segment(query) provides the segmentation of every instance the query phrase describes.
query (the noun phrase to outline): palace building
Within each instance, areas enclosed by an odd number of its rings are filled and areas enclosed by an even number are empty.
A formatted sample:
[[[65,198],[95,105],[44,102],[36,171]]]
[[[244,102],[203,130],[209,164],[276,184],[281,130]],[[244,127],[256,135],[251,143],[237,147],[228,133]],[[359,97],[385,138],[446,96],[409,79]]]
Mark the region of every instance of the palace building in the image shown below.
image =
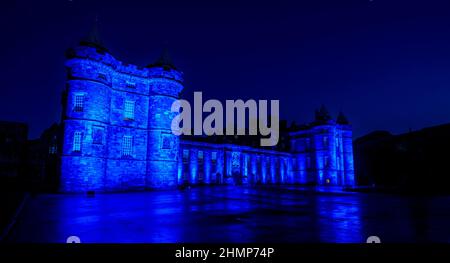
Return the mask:
[[[351,186],[355,184],[354,174],[352,140],[352,129],[342,112],[335,121],[324,107],[316,111],[315,122],[301,126],[293,125],[289,127],[282,122],[280,143],[274,147],[260,147],[252,136],[175,136],[171,130],[171,123],[176,113],[171,112],[171,106],[183,89],[183,76],[164,53],[156,62],[145,67],[140,67],[119,61],[94,37],[67,51],[67,80],[63,100],[63,144],[61,160],[61,192],[110,191],[127,191],[149,189],[165,189],[188,185],[217,185],[296,184],[342,186]]]

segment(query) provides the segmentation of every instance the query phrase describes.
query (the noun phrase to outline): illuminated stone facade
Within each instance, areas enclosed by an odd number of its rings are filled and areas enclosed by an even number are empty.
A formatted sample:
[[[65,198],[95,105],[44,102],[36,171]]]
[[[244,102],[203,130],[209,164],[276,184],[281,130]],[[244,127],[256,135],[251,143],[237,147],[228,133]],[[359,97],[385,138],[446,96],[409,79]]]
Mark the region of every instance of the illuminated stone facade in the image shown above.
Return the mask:
[[[67,52],[67,81],[63,101],[64,108],[63,117],[64,138],[61,165],[61,192],[111,191],[123,191],[149,189],[165,189],[185,185],[208,184],[306,184],[348,186],[354,186],[354,177],[351,127],[342,115],[336,122],[328,117],[324,109],[316,113],[316,122],[310,125],[291,130],[287,133],[288,145],[282,149],[254,147],[229,143],[202,142],[188,139],[183,140],[172,134],[170,127],[175,113],[171,113],[171,106],[183,88],[182,74],[163,56],[154,64],[144,67],[139,67],[118,61],[105,49],[99,45],[91,43],[83,43]]]

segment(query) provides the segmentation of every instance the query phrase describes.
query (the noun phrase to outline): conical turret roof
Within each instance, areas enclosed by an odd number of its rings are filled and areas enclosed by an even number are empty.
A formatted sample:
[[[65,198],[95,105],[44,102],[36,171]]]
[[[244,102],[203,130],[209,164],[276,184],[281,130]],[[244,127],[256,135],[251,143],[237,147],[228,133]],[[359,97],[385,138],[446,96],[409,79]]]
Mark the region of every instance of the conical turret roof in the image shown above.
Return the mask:
[[[154,63],[147,66],[148,67],[162,67],[175,70],[177,69],[174,65],[170,55],[167,47],[164,47],[159,57]]]
[[[342,111],[340,111],[337,118],[336,122],[339,124],[343,124],[345,125],[349,124],[349,122],[347,118]]]
[[[97,16],[95,20],[95,21],[89,33],[88,34],[80,43],[82,45],[94,47],[104,50],[107,50],[104,46],[103,42],[100,36],[99,29],[99,21]]]

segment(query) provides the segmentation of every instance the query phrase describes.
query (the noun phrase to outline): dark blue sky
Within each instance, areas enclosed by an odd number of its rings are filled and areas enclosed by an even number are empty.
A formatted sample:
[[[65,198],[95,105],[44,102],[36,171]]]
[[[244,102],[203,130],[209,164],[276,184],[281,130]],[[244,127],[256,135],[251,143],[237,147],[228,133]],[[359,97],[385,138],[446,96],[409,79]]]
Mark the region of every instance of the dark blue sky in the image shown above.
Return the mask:
[[[388,130],[394,133],[450,122],[450,3],[446,1],[357,0],[353,1],[336,0],[251,2],[243,3],[236,1],[208,1],[192,3],[188,1],[99,1],[16,1],[12,3],[1,3],[1,73],[0,120],[26,121],[30,126],[30,138],[36,137],[47,127],[60,119],[60,98],[64,85],[64,53],[67,48],[73,46],[89,32],[96,15],[99,15],[101,36],[107,47],[118,59],[139,65],[147,65],[156,59],[162,47],[167,43],[175,63],[185,74],[186,95],[200,89],[206,98],[231,99],[279,99],[282,118],[301,123],[312,121],[314,109],[324,103],[335,116],[341,108],[353,124],[356,138],[374,130]]]

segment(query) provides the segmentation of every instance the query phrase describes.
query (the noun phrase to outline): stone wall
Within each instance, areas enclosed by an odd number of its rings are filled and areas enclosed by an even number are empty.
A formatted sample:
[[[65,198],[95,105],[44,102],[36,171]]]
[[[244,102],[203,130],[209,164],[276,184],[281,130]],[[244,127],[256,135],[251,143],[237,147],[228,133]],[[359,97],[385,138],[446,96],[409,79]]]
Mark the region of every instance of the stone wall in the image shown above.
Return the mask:
[[[118,191],[151,188],[165,188],[177,185],[177,179],[179,139],[171,133],[170,126],[174,113],[170,112],[171,105],[182,89],[182,74],[176,70],[157,67],[141,68],[118,61],[108,53],[89,46],[78,46],[68,52],[68,59],[66,65],[68,73],[66,88],[67,100],[64,104],[64,135],[61,174],[61,191],[66,192],[105,191]],[[134,118],[125,117],[125,103],[134,104]],[[81,133],[81,151],[74,151],[74,133]],[[131,137],[131,153],[124,154],[124,137]],[[82,109],[76,106],[76,96],[83,96]]]
[[[119,191],[149,189],[165,189],[187,184],[287,184],[354,185],[353,151],[351,127],[330,122],[325,124],[312,126],[305,130],[291,133],[291,152],[281,152],[275,150],[230,144],[220,144],[185,141],[180,142],[180,138],[172,134],[171,123],[176,113],[171,112],[172,103],[176,100],[183,88],[182,73],[172,67],[156,66],[142,68],[118,61],[106,51],[86,46],[78,46],[68,52],[67,68],[66,97],[63,122],[64,134],[61,168],[61,192],[107,191]],[[134,105],[134,117],[130,118],[125,115],[125,105]],[[80,135],[80,150],[74,148],[75,133]],[[77,107],[82,96],[82,108]],[[124,150],[126,145],[130,146],[128,151]]]

